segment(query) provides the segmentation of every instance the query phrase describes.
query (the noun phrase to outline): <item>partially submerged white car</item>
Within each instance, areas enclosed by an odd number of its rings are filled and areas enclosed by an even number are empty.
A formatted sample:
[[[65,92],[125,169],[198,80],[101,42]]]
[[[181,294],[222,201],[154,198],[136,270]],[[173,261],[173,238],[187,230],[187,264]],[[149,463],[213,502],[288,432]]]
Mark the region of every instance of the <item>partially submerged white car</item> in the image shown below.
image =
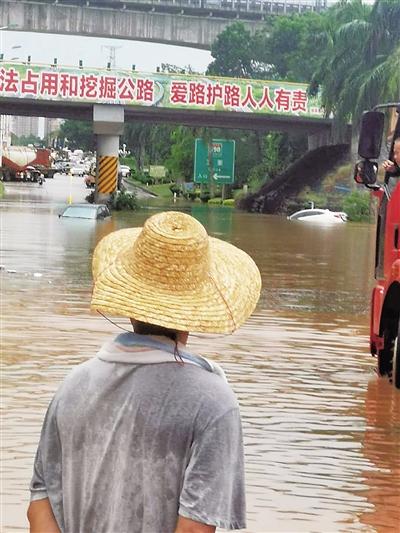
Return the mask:
[[[309,223],[328,224],[339,224],[347,222],[348,216],[345,212],[336,212],[325,209],[311,208],[298,211],[287,218],[293,221],[293,220],[305,222]]]

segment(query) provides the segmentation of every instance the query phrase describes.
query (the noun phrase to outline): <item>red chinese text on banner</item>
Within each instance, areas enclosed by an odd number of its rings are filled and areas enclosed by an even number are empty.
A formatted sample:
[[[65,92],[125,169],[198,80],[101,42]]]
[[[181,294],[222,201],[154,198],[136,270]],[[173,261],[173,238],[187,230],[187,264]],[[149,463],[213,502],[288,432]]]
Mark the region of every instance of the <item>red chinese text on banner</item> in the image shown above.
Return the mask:
[[[134,80],[130,78],[120,78],[118,81],[118,96],[120,100],[135,100],[136,88],[136,86]]]
[[[223,105],[227,107],[239,107],[240,105],[240,96],[241,98],[240,86],[233,84],[225,84],[224,87],[224,94]]]
[[[262,98],[258,104],[260,109],[262,109],[266,107],[271,110],[274,110],[274,103],[271,98],[270,95],[269,91],[269,87],[265,86]]]
[[[147,79],[137,79],[137,101],[151,102],[152,103],[154,99],[154,81]]]
[[[98,97],[98,77],[94,75],[84,75],[80,77],[80,92],[79,97],[86,99],[94,99]]]
[[[248,85],[246,87],[246,93],[245,97],[242,101],[242,106],[245,107],[249,105],[254,109],[256,109],[258,104],[254,98],[252,91],[252,86]]]
[[[170,88],[170,102],[174,104],[183,103],[187,103],[188,90],[188,86],[187,82],[173,81],[172,80]]]
[[[100,80],[99,93],[99,98],[109,100],[115,100],[117,96],[117,78],[113,76],[101,76]]]
[[[33,73],[31,69],[28,69],[25,77],[21,81],[21,95],[33,95],[37,96],[39,93],[39,74]]]
[[[79,78],[77,75],[73,75],[61,73],[59,83],[59,92],[60,96],[68,98],[74,97],[78,97],[79,91]]]
[[[45,72],[41,72],[40,89],[40,95],[57,96],[58,94],[58,88],[59,74],[54,72],[49,72],[43,71]]]
[[[214,83],[216,84],[209,84],[207,87],[207,98],[206,103],[210,106],[214,106],[217,100],[217,99],[222,100],[223,96],[223,86],[218,83]]]
[[[276,110],[279,111],[290,111],[290,105],[291,91],[283,89],[284,88],[278,88],[280,89],[275,89],[275,100]]]
[[[205,94],[206,84],[201,82],[190,82],[189,85],[189,97],[188,104],[204,105],[205,103]]]
[[[8,93],[17,94],[19,91],[19,73],[12,68],[5,70],[3,67],[0,71],[0,91],[4,93]]]
[[[307,112],[308,99],[306,91],[300,90],[296,90],[292,92],[292,104],[291,109],[293,112],[300,111]]]

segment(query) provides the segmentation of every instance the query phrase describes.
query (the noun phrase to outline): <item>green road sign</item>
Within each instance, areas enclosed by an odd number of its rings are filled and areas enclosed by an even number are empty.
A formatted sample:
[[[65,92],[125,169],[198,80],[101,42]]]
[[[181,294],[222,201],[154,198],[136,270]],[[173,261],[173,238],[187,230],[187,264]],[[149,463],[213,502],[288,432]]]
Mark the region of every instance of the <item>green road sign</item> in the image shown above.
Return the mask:
[[[207,183],[212,182],[216,184],[232,184],[234,180],[235,152],[235,140],[213,139],[210,143],[206,144],[203,139],[196,139],[195,144],[194,179],[194,183]]]

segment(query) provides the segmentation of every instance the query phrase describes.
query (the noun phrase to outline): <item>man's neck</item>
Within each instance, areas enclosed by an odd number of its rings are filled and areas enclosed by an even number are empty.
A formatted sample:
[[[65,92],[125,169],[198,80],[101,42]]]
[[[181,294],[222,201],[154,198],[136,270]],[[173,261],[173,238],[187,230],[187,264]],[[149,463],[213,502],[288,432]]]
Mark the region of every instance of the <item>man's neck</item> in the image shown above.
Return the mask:
[[[156,336],[163,336],[162,330],[158,332],[156,328],[147,328],[144,332],[142,327],[137,328],[137,321],[131,317],[131,322],[135,333],[143,335]],[[189,332],[185,331],[173,330],[168,330],[176,334],[176,341],[182,345],[186,346],[189,336]],[[169,338],[173,341],[175,340],[167,335],[164,335]],[[151,330],[154,329],[154,331]]]

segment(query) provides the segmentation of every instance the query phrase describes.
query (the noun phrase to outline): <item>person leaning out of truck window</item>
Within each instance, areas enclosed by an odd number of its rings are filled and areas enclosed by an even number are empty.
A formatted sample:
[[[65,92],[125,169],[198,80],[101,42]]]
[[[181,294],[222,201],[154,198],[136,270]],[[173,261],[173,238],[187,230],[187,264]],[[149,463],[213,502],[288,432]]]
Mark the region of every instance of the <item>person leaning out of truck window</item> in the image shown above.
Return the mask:
[[[400,137],[395,140],[393,148],[393,161],[389,160],[384,161],[383,165],[384,171],[388,172],[394,176],[400,176]]]

